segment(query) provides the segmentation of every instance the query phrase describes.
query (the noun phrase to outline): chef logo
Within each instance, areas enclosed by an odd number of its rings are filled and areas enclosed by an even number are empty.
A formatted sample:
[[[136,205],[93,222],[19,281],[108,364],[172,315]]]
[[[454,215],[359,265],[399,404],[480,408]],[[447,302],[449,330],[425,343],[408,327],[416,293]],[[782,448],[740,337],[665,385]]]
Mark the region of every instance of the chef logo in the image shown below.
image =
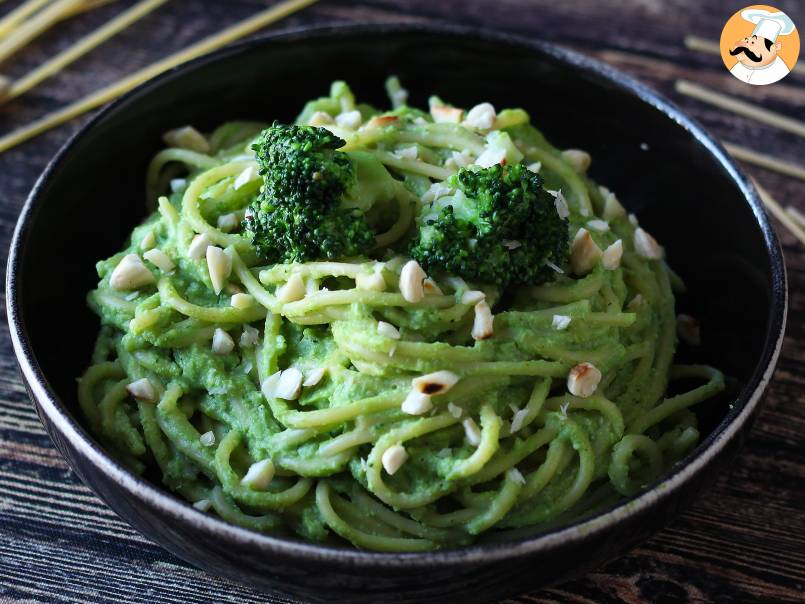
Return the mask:
[[[720,43],[721,56],[730,73],[740,80],[753,85],[767,85],[781,80],[793,69],[798,57],[800,44],[798,32],[792,20],[784,13],[773,7],[765,5],[753,5],[735,13],[727,22],[722,32]]]

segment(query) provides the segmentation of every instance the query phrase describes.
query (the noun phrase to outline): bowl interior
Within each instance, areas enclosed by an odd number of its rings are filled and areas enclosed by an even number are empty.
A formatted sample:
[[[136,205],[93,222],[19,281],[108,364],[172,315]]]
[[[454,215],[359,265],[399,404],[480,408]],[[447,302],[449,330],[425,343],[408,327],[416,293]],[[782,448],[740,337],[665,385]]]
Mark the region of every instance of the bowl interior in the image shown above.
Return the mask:
[[[577,69],[548,49],[530,48],[496,39],[419,31],[389,33],[379,28],[350,35],[314,35],[303,42],[293,36],[235,48],[211,61],[204,60],[146,86],[105,113],[61,154],[40,184],[32,210],[23,229],[16,270],[18,311],[33,353],[51,388],[79,422],[74,379],[86,369],[99,321],[86,307],[85,294],[96,284],[95,262],[119,250],[134,225],[144,217],[144,176],[148,161],[161,147],[162,132],[188,123],[205,130],[231,119],[291,120],[309,98],[325,95],[332,80],[347,79],[360,99],[385,107],[383,80],[389,73],[398,75],[411,94],[411,103],[426,107],[428,95],[435,94],[464,108],[487,99],[499,108],[521,105],[556,146],[584,148],[592,154],[591,176],[611,189],[665,247],[671,266],[686,280],[689,292],[678,299],[679,307],[702,319],[703,346],[679,352],[687,359],[706,361],[730,375],[730,392],[699,408],[704,434],[714,430],[760,361],[766,344],[774,276],[764,233],[727,168],[684,126],[635,93],[587,69]]]

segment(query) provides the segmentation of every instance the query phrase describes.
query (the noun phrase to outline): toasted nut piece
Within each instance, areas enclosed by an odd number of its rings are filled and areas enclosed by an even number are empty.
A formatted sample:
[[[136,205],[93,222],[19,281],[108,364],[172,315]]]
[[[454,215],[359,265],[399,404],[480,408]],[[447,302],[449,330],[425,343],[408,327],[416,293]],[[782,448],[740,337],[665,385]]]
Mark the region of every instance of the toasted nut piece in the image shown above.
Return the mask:
[[[459,406],[451,402],[449,402],[447,406],[448,411],[452,416],[456,418],[460,418],[463,413],[463,409]]]
[[[249,325],[244,325],[242,334],[239,341],[241,347],[247,348],[253,346],[257,344],[259,340],[259,331],[255,328]]]
[[[192,507],[201,512],[206,512],[210,510],[212,504],[209,499],[202,499],[192,503]]]
[[[195,151],[201,153],[208,153],[210,150],[210,145],[207,139],[197,130],[191,126],[186,126],[166,132],[163,136],[163,140],[170,146]]]
[[[552,320],[552,327],[557,330],[565,330],[570,324],[572,320],[570,316],[562,315],[553,315]]]
[[[416,160],[418,156],[418,149],[416,145],[412,145],[397,149],[392,153],[396,158],[404,160]]]
[[[362,117],[360,111],[356,110],[345,112],[336,116],[335,121],[338,126],[352,130],[356,129],[362,124]]]
[[[626,211],[620,203],[614,193],[604,187],[598,187],[604,199],[604,207],[602,215],[605,220],[610,221],[620,218],[626,215]]]
[[[389,475],[395,474],[399,469],[408,459],[408,453],[402,445],[397,444],[392,446],[385,450],[381,457],[381,461],[384,468]]]
[[[692,346],[699,346],[701,343],[701,333],[699,321],[690,315],[684,314],[679,314],[677,318],[677,333],[684,342]]]
[[[169,272],[175,269],[175,265],[171,259],[161,250],[157,248],[154,248],[147,251],[143,254],[143,257],[164,272]]]
[[[205,257],[207,249],[212,243],[212,242],[207,234],[196,234],[192,240],[188,248],[188,257],[197,260]]]
[[[148,378],[142,378],[130,383],[126,387],[127,392],[136,399],[151,402],[155,402],[157,398],[156,390]]]
[[[155,280],[154,276],[151,272],[144,264],[137,254],[128,254],[122,258],[111,274],[109,282],[111,287],[116,290],[129,290],[136,289],[145,285],[153,284]]]
[[[211,245],[207,247],[206,254],[209,275],[214,291],[216,295],[220,294],[232,270],[232,259],[219,247]]]
[[[634,244],[636,252],[641,256],[647,259],[656,260],[663,258],[663,249],[653,237],[643,229],[639,227],[635,230],[634,237]]]
[[[399,340],[401,336],[399,330],[393,325],[385,321],[379,321],[377,329],[378,334],[384,337],[392,339]]]
[[[273,462],[269,459],[265,459],[255,463],[250,466],[246,474],[241,481],[240,485],[250,488],[254,490],[263,491],[268,487],[275,473],[275,468]]]
[[[591,230],[599,232],[605,232],[609,231],[610,227],[608,222],[603,220],[597,219],[589,220],[585,225]]]
[[[486,168],[505,163],[506,159],[506,149],[499,147],[489,147],[481,153],[475,161],[476,165]]]
[[[200,435],[200,441],[203,446],[208,447],[214,446],[216,441],[214,431],[209,431]]]
[[[481,432],[475,421],[471,418],[466,418],[461,422],[464,429],[466,438],[469,443],[474,446],[478,446],[481,441]]]
[[[379,271],[378,269],[371,273],[366,273],[362,272],[357,274],[355,280],[357,289],[376,291],[385,291],[386,287],[385,281],[381,273],[382,264]]]
[[[317,111],[313,113],[308,122],[308,126],[316,126],[331,125],[335,123],[331,115],[325,112],[321,111]]]
[[[475,305],[475,314],[474,321],[471,333],[472,337],[476,340],[482,340],[487,339],[494,335],[494,328],[493,324],[494,320],[491,309],[486,301],[482,300]]]
[[[430,113],[435,123],[460,123],[464,114],[463,110],[458,108],[445,106],[436,105],[430,108]]]
[[[518,410],[514,412],[511,422],[510,431],[512,434],[518,431],[522,428],[527,417],[529,412],[527,408],[523,408]]]
[[[473,156],[465,151],[453,151],[451,156],[452,157],[448,159],[448,163],[452,161],[456,168],[467,167],[473,163]]]
[[[236,230],[240,226],[241,222],[240,214],[237,211],[219,216],[217,220],[217,227],[223,231],[228,232]]]
[[[464,126],[480,130],[489,130],[493,128],[497,116],[495,108],[492,104],[485,102],[477,105],[469,110],[463,124]]]
[[[637,310],[643,303],[643,296],[640,294],[636,294],[630,301],[626,306],[627,309],[633,312]]]
[[[295,400],[300,396],[303,377],[301,372],[293,366],[282,371],[274,392],[274,397],[286,400]]]
[[[234,189],[238,190],[250,182],[257,179],[259,175],[259,173],[256,167],[252,165],[246,168],[239,174],[234,183]],[[241,218],[236,214],[239,223]],[[220,217],[219,219],[219,229],[220,227]]]
[[[602,254],[601,250],[592,238],[589,232],[585,228],[580,228],[575,237],[572,243],[570,253],[571,268],[576,275],[583,275],[589,273],[598,261]]]
[[[325,375],[325,368],[319,367],[308,372],[302,384],[303,387],[311,387],[317,385]]]
[[[272,398],[276,398],[276,390],[283,371],[278,371],[263,380],[261,384],[261,391],[265,398],[269,399]]]
[[[431,396],[436,395],[443,394],[451,389],[459,380],[459,376],[452,372],[447,370],[441,370],[435,372],[417,377],[412,380],[412,386],[414,390]]]
[[[293,273],[285,284],[278,289],[276,293],[276,296],[279,301],[286,303],[297,301],[304,298],[306,290],[304,282],[300,275],[297,273]]]
[[[584,362],[577,365],[571,369],[567,379],[567,387],[569,392],[574,395],[584,398],[591,396],[597,388],[601,380],[602,376],[601,372],[591,363]]]
[[[409,302],[416,303],[422,300],[424,296],[423,280],[428,276],[418,263],[414,260],[409,260],[402,268],[399,283],[399,289],[404,299]]]
[[[401,406],[402,411],[410,415],[421,415],[427,412],[433,407],[430,395],[418,391],[415,389],[409,392]]]
[[[370,119],[366,126],[373,128],[377,127],[382,128],[395,124],[399,119],[397,116],[386,115],[384,116],[376,116]]]
[[[156,239],[155,235],[153,231],[149,231],[143,238],[140,243],[140,250],[148,250],[152,248],[156,245]]]
[[[432,278],[428,277],[423,282],[423,290],[426,295],[443,295],[443,292],[436,282]]]
[[[242,310],[249,308],[253,305],[254,299],[252,295],[245,293],[237,293],[231,296],[231,306]]]
[[[602,264],[605,269],[610,270],[617,269],[620,265],[623,253],[623,245],[622,240],[619,239],[605,249],[602,254]]]
[[[485,300],[486,295],[483,291],[477,290],[468,290],[463,292],[461,299],[461,304],[470,305],[474,305],[484,300]]]
[[[567,218],[570,214],[569,205],[568,207],[567,201],[563,194],[561,190],[550,190],[546,191],[554,197],[554,202],[555,208],[559,217],[563,219]]]
[[[212,343],[212,351],[217,354],[222,355],[230,353],[234,348],[235,344],[233,339],[227,332],[220,328],[216,328],[214,332]]]
[[[515,483],[523,486],[526,482],[526,480],[522,473],[515,467],[511,467],[506,473],[506,478]]]
[[[591,163],[591,158],[590,154],[583,150],[577,149],[567,149],[562,152],[562,156],[573,168],[576,172],[585,173],[588,169]]]

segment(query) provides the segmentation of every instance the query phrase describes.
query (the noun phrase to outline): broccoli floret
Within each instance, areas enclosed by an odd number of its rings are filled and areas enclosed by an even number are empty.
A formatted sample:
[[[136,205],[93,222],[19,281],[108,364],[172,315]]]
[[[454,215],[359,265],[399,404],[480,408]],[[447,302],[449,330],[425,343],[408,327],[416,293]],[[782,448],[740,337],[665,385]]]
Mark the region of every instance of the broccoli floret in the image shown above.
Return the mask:
[[[268,262],[301,262],[322,259],[332,259],[366,254],[375,246],[375,234],[365,215],[375,202],[394,197],[394,184],[391,176],[379,162],[367,153],[337,151],[345,142],[323,128],[275,123],[263,131],[253,147],[264,183],[260,194],[246,212],[245,233],[252,241],[261,257]]]
[[[410,253],[426,270],[441,269],[469,280],[505,287],[510,284],[539,284],[550,280],[557,274],[546,262],[561,264],[566,260],[568,245],[568,222],[558,215],[554,199],[542,186],[542,179],[522,164],[498,165],[482,169],[462,169],[448,179],[447,184],[451,193],[422,208],[418,221],[420,229],[418,238],[413,241]]]

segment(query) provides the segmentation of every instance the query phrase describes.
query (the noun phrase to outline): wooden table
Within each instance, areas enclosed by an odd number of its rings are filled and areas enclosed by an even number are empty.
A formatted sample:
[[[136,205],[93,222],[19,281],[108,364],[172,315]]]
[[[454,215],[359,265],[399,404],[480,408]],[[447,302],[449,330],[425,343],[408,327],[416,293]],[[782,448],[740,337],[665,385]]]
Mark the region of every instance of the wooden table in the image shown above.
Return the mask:
[[[785,230],[780,230],[790,278],[789,327],[777,373],[750,439],[728,474],[716,482],[692,508],[663,532],[625,556],[580,579],[510,602],[699,601],[736,602],[805,602],[805,391],[805,251]],[[78,481],[51,444],[40,425],[20,381],[6,330],[1,330],[0,343],[0,600],[131,602],[265,602],[266,597],[189,567],[128,527]],[[359,20],[447,20],[517,32],[555,42],[593,56],[635,76],[677,101],[716,135],[797,162],[805,158],[805,140],[675,95],[673,79],[683,77],[745,98],[800,119],[805,118],[805,78],[792,75],[784,83],[766,87],[749,87],[727,75],[719,58],[686,50],[682,43],[683,35],[694,34],[717,40],[724,21],[741,3],[704,0],[582,0],[561,2],[542,0],[348,0],[324,2],[284,22],[287,26]],[[0,109],[0,132],[23,123],[258,9],[259,0],[176,0],[18,101]],[[19,208],[41,169],[82,120],[77,120],[0,156],[0,249],[4,259]],[[114,5],[63,23],[2,67],[5,74],[22,74],[118,10]],[[805,184],[764,170],[748,170],[782,202],[805,210]],[[803,4],[794,0],[779,0],[776,5],[805,27]],[[7,0],[0,8],[6,11],[20,0]]]

